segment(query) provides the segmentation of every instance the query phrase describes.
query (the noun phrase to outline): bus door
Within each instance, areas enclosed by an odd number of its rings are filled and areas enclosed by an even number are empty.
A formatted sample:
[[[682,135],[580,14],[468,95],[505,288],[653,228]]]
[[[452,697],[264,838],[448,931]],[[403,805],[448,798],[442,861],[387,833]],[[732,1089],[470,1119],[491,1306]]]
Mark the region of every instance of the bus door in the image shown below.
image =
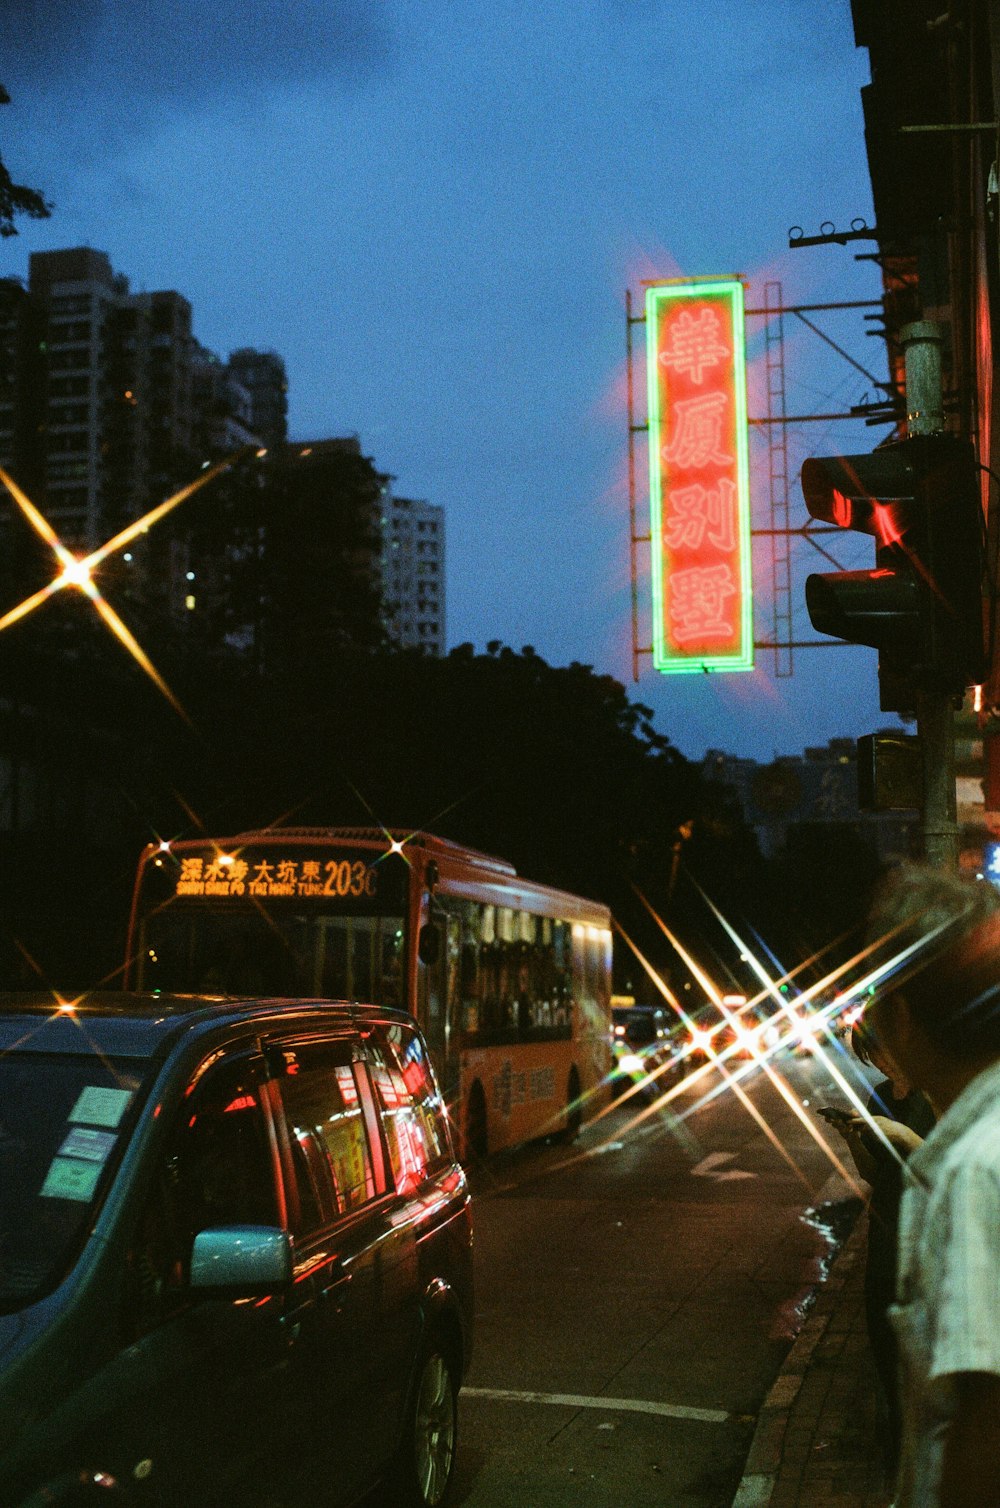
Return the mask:
[[[449,1106],[458,1098],[461,1036],[459,1022],[460,999],[461,917],[459,903],[435,898],[432,919],[440,938],[433,958],[428,954],[429,962],[418,961],[417,1002],[418,1019],[427,1041],[443,1095]]]
[[[313,950],[314,966],[313,991],[317,996],[402,1007],[403,928],[402,918],[362,915],[324,915],[317,919]]]

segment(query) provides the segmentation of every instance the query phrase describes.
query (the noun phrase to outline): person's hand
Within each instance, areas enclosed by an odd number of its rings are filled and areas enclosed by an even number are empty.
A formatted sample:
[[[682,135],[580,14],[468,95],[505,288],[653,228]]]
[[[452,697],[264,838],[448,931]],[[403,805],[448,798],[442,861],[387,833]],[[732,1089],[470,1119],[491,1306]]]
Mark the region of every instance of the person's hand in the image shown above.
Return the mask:
[[[871,1124],[879,1128],[883,1135],[893,1148],[905,1159],[922,1144],[923,1138],[906,1125],[887,1117],[879,1116],[871,1116]]]
[[[877,1155],[872,1150],[873,1133],[867,1127],[867,1120],[859,1114],[855,1114],[848,1120],[836,1123],[836,1127],[846,1142],[859,1174],[867,1183],[875,1183],[878,1167]]]
[[[867,1182],[874,1183],[880,1167],[884,1167],[884,1159],[891,1156],[890,1147],[904,1162],[922,1142],[922,1138],[905,1125],[888,1117],[856,1115],[837,1126],[847,1143],[858,1171]]]

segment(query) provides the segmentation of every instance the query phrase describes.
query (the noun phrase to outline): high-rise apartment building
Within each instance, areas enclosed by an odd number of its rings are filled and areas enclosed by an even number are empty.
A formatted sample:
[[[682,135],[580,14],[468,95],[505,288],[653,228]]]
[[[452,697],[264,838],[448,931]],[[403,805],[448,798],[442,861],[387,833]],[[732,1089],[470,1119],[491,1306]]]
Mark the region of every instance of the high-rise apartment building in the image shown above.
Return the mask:
[[[203,460],[249,444],[280,444],[286,434],[287,384],[283,361],[274,353],[242,348],[225,364],[193,338],[191,303],[176,291],[131,292],[127,277],[115,273],[106,253],[85,247],[32,254],[27,288],[11,278],[0,281],[0,462],[24,485],[68,544],[93,548],[124,522],[141,514],[195,475]]]
[[[230,354],[227,369],[233,378],[249,394],[249,426],[266,447],[277,447],[287,440],[287,376],[283,359],[273,351],[260,351],[250,348],[239,348]]]
[[[40,429],[40,406],[43,399],[41,337],[38,314],[25,287],[14,278],[2,278],[0,282],[0,466],[11,473],[16,473],[23,486],[34,491],[38,490],[40,480],[42,435]]]
[[[0,453],[15,476],[35,498],[67,545],[92,547],[163,497],[199,464],[194,441],[193,358],[190,303],[175,291],[131,294],[126,277],[115,274],[107,255],[90,247],[32,254],[27,289],[8,279],[0,289],[0,354],[4,359],[0,424]]]
[[[252,446],[267,450],[259,474],[224,477],[120,558],[135,597],[203,629],[222,624],[230,647],[260,649],[261,635],[251,626],[270,598],[272,582],[300,571],[302,594],[310,566],[316,576],[351,584],[330,634],[364,639],[368,600],[395,642],[441,655],[445,652],[444,519],[441,507],[392,495],[391,482],[362,454],[357,437],[288,443],[285,362],[274,352],[238,347],[225,362],[195,340],[190,303],[177,291],[133,292],[104,252],[84,247],[32,254],[27,287],[15,279],[0,279],[0,464],[15,477],[71,550],[92,550],[196,476],[204,461]],[[235,608],[231,598],[236,578],[247,578],[252,563],[260,601]],[[9,506],[0,508],[0,531],[15,517]],[[302,540],[288,537],[293,525],[307,530]]]
[[[445,532],[443,507],[426,502],[395,497],[387,484],[383,497],[382,522],[382,588],[387,631],[400,647],[418,646],[435,655],[445,654]]]

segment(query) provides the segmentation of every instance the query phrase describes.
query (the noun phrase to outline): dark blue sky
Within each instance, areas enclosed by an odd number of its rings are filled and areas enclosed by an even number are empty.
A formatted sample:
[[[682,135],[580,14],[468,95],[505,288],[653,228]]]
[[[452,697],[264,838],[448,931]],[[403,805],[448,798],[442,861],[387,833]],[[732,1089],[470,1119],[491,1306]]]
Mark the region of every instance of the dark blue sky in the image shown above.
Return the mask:
[[[199,0],[0,0],[6,48],[1,77],[14,101],[0,116],[0,148],[16,179],[44,189],[56,213],[3,244],[0,272],[25,275],[30,251],[84,243],[105,250],[135,288],[176,288],[192,301],[197,338],[222,353],[246,344],[279,350],[289,367],[291,433],[298,439],[354,432],[400,492],[446,507],[448,642],[530,644],[551,663],[583,662],[631,681],[624,377],[625,289],[655,275],[742,273],[754,306],[768,277],[782,280],[786,303],[878,297],[877,273],[848,247],[788,252],[787,227],[872,216],[858,88],[867,80],[867,55],[854,49],[849,0],[532,0],[222,0],[208,8]],[[762,760],[892,722],[878,712],[873,651],[828,649],[796,652],[794,677],[775,680],[770,654],[752,675],[661,677],[648,668],[631,694],[655,709],[657,727],[693,758],[712,745]],[[836,410],[871,395],[869,384],[795,321],[785,321],[789,413]],[[869,450],[884,430],[807,425],[788,431],[794,483],[802,456],[830,449]],[[858,314],[827,316],[825,328],[879,377],[885,360]],[[827,569],[807,546],[795,547],[796,636],[812,638],[801,595],[805,569]],[[763,540],[754,545],[759,584],[758,637],[770,637],[769,553]],[[759,321],[751,321],[751,412],[762,413]],[[758,468],[754,523],[767,525],[766,473]],[[798,486],[793,487],[794,522],[805,518]],[[867,563],[847,547],[843,565]]]

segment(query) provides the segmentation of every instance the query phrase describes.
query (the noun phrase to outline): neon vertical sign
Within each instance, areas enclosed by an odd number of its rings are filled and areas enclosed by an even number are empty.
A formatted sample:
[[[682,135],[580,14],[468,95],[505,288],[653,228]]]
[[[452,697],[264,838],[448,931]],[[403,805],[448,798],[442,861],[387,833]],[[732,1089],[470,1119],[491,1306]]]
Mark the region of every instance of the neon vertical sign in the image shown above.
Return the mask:
[[[651,287],[646,292],[646,315],[653,610],[653,662],[664,673],[753,669],[753,650],[749,477],[746,398],[743,287],[737,279],[680,281]]]

